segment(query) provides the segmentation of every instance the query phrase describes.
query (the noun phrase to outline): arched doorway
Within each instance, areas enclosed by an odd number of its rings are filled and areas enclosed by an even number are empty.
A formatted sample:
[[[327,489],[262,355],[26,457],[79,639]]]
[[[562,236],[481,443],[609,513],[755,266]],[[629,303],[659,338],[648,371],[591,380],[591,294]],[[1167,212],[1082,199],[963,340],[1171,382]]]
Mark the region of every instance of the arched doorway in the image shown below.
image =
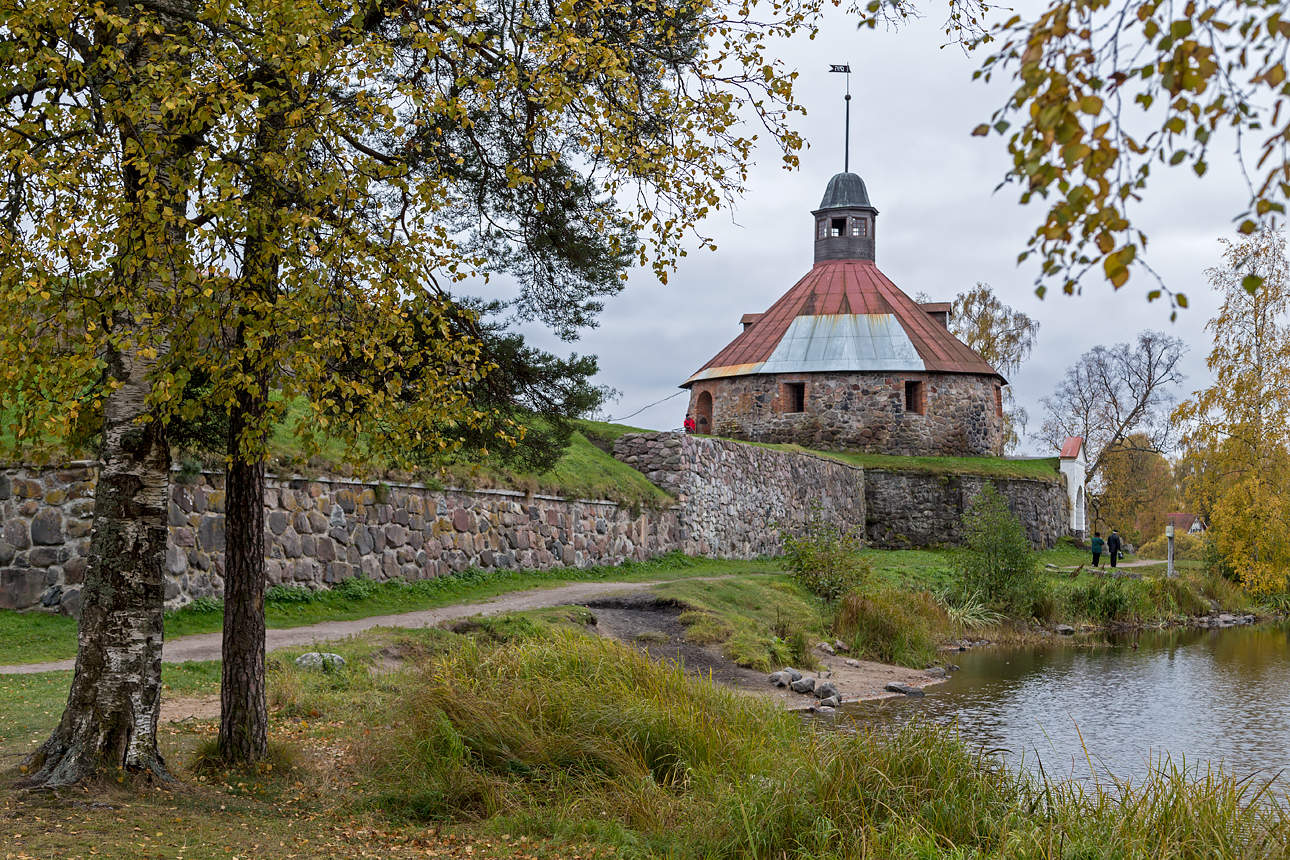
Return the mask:
[[[1076,501],[1076,508],[1074,514],[1074,531],[1081,533],[1085,531],[1086,526],[1085,497],[1084,488],[1081,486],[1077,488]]]
[[[712,417],[713,403],[711,393],[704,391],[699,394],[696,403],[696,410],[695,419],[698,433],[708,435],[713,433]]]

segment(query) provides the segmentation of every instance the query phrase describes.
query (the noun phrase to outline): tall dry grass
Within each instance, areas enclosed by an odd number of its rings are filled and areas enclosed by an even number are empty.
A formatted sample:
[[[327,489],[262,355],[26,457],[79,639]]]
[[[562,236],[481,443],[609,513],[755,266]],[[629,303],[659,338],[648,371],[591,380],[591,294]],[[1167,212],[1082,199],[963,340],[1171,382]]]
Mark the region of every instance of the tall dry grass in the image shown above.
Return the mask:
[[[608,841],[623,855],[698,858],[1168,858],[1287,857],[1290,835],[1285,808],[1253,783],[1163,766],[1149,778],[1134,784],[1049,783],[1010,772],[993,756],[971,750],[950,728],[910,723],[896,729],[836,730],[662,666],[614,642],[565,633],[499,646],[468,646],[425,665],[407,684],[386,730],[368,748],[373,784],[380,786],[380,805],[397,815],[421,819],[491,818],[504,831]]]

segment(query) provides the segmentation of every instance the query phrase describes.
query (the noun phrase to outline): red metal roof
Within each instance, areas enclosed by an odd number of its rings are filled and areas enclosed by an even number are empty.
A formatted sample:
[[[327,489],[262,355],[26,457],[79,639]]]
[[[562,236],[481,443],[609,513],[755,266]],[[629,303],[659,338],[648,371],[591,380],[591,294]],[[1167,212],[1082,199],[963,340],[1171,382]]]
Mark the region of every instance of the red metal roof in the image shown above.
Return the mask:
[[[1063,459],[1073,459],[1078,457],[1084,442],[1083,437],[1067,437],[1064,441],[1062,445],[1059,457]]]
[[[862,260],[821,261],[780,299],[689,379],[684,386],[703,378],[753,374],[770,357],[796,318],[804,316],[846,315],[892,315],[905,332],[929,372],[984,374],[1005,379],[980,356],[952,335],[880,271],[872,261]]]

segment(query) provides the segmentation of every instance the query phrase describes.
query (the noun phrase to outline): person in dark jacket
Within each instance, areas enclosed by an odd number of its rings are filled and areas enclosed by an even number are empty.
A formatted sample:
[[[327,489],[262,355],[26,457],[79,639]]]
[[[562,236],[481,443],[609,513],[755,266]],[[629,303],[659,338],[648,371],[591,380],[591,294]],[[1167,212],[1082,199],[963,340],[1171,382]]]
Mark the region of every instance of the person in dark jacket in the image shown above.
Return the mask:
[[[1100,567],[1100,559],[1104,546],[1104,541],[1100,535],[1100,531],[1095,531],[1091,541],[1092,563],[1093,567]]]
[[[1113,529],[1106,541],[1106,546],[1107,550],[1110,555],[1110,565],[1113,569],[1117,568],[1117,563],[1121,547],[1121,539],[1116,529]]]

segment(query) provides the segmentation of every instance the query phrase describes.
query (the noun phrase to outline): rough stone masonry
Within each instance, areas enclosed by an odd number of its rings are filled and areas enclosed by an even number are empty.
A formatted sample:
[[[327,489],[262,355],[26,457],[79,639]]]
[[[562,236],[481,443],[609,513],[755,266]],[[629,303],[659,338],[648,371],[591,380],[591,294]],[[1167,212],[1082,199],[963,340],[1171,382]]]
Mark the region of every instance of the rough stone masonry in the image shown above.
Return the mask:
[[[660,508],[634,508],[609,501],[569,499],[503,490],[439,490],[413,484],[367,484],[344,478],[269,476],[265,498],[267,573],[270,583],[322,589],[351,577],[417,580],[474,568],[542,569],[618,564],[678,550],[690,555],[745,559],[781,553],[781,529],[799,530],[818,503],[825,517],[843,529],[862,531],[872,546],[899,548],[957,544],[959,515],[985,480],[863,469],[808,452],[781,451],[732,441],[673,433],[626,434],[615,443],[615,455],[675,497],[675,504]],[[55,467],[18,467],[0,470],[0,608],[49,610],[76,615],[87,564],[97,463],[77,462]],[[224,495],[222,474],[203,474],[181,479],[177,472],[170,494],[166,601],[171,608],[223,593]],[[1068,503],[1060,474],[1051,481],[995,481],[1037,547],[1051,546],[1066,531]]]

